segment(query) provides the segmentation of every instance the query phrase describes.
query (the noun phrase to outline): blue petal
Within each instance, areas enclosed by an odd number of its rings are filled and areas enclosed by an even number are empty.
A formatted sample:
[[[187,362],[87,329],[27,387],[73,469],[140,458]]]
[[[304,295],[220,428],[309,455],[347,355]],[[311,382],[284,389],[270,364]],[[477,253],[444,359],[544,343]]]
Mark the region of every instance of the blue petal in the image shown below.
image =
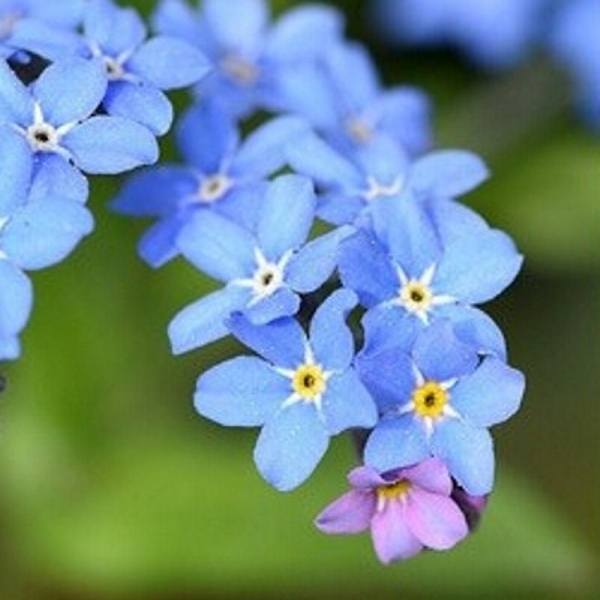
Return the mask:
[[[327,370],[337,370],[347,368],[354,357],[354,339],[351,331],[346,323],[346,319],[349,313],[357,304],[357,296],[348,289],[340,289],[329,295],[317,309],[311,321],[309,339],[316,360]]]
[[[270,260],[277,260],[282,257],[285,252],[298,248],[305,242],[313,222],[316,199],[311,181],[305,177],[290,174],[277,177],[269,186],[261,211],[260,218],[257,225],[257,238],[266,258]]]
[[[234,287],[228,287],[207,295],[189,305],[180,311],[169,323],[168,331],[173,353],[178,354],[184,353],[207,344],[227,335],[229,331],[225,322],[232,312],[238,310],[244,306],[247,301],[248,293],[246,289]]]
[[[473,153],[460,150],[443,150],[430,153],[414,162],[410,171],[410,184],[419,192],[443,198],[454,198],[472,190],[488,178],[489,172],[483,160]]]
[[[5,60],[0,60],[0,122],[12,122],[22,124],[27,124],[31,123],[33,112],[33,100],[27,88],[18,79]]]
[[[282,168],[286,162],[286,149],[288,145],[293,144],[305,133],[308,127],[307,122],[297,117],[286,116],[271,119],[248,135],[239,149],[237,156],[233,159],[231,167],[232,173],[238,176],[242,175],[253,179],[262,178]]]
[[[225,282],[240,278],[245,278],[251,276],[255,269],[254,250],[257,244],[254,238],[248,231],[232,221],[221,216],[213,211],[204,210],[196,212],[182,231],[177,241],[178,246],[183,254],[192,264],[212,277]]]
[[[341,279],[344,285],[357,293],[361,303],[368,308],[390,299],[396,295],[400,286],[398,278],[386,252],[375,239],[363,231],[359,231],[340,242],[338,264]]]
[[[227,325],[231,333],[244,344],[275,365],[290,369],[295,369],[304,362],[307,341],[303,329],[295,319],[287,317],[281,318],[265,325],[254,325],[240,313],[234,313],[227,321]]]
[[[100,104],[105,94],[107,87],[107,80],[103,64],[98,60],[89,60],[74,57],[67,59],[63,59],[49,66],[33,84],[33,94],[42,107],[44,119],[56,126],[81,120],[89,116]]]
[[[326,428],[330,435],[335,435],[349,428],[371,428],[375,426],[378,416],[376,406],[371,396],[354,371],[350,369],[338,375],[334,374],[327,382],[327,387],[322,399],[322,416]]]
[[[483,217],[478,213],[458,201],[433,198],[425,201],[427,211],[430,216],[439,235],[444,247],[448,246],[458,239],[478,233],[488,231],[489,227]]]
[[[118,116],[135,121],[147,127],[156,135],[164,135],[169,129],[173,119],[173,109],[169,100],[160,90],[149,85],[134,83],[127,81],[115,81],[110,83],[107,93],[102,103],[103,107],[109,115]]]
[[[458,239],[446,248],[436,270],[436,286],[445,293],[453,296],[463,302],[476,304],[490,300],[500,293],[514,280],[522,264],[522,257],[517,251],[513,242],[509,236],[498,230],[489,230]]]
[[[9,336],[18,333],[25,325],[30,315],[33,299],[32,285],[28,277],[12,263],[5,259],[0,259],[0,288],[2,292],[0,296],[0,335]]]
[[[180,251],[176,243],[178,236],[186,222],[178,215],[165,219],[156,223],[147,230],[138,243],[138,251],[141,257],[151,266],[155,268],[162,266],[172,259],[179,255]]]
[[[290,260],[286,269],[286,282],[296,291],[306,293],[314,291],[322,285],[330,276],[336,268],[339,243],[353,231],[348,227],[340,227],[310,241],[297,252]]]
[[[363,349],[364,353],[376,353],[391,348],[398,348],[408,353],[412,349],[416,336],[423,326],[422,322],[401,308],[393,305],[380,305],[368,310],[364,315],[361,322],[364,332],[365,341]]]
[[[262,425],[275,414],[292,391],[289,380],[279,375],[267,363],[256,357],[240,356],[215,366],[199,377],[194,398],[194,404],[197,411],[202,415],[222,425],[250,427]]]
[[[455,335],[452,323],[446,320],[437,320],[426,328],[422,330],[416,340],[413,352],[414,359],[417,365],[426,378],[441,382],[472,373],[480,361],[475,348],[464,343]]]
[[[256,325],[265,324],[281,317],[292,316],[298,312],[300,305],[300,297],[287,287],[281,287],[268,296],[253,304],[249,303],[242,311],[249,321]]]
[[[368,438],[364,452],[364,461],[366,465],[375,469],[381,473],[420,462],[430,455],[429,447],[425,431],[421,423],[410,414],[399,418],[382,419],[377,425]]]
[[[0,182],[2,182],[2,193],[0,193],[0,219],[9,215],[14,209],[25,201],[31,178],[32,166],[32,160],[31,151],[23,136],[8,127],[0,127]]]
[[[20,342],[17,335],[0,333],[0,360],[13,360],[19,357],[21,350]]]
[[[254,458],[259,472],[266,481],[280,491],[289,491],[304,482],[312,473],[326,452],[330,439],[318,417],[314,404],[299,402],[283,409],[265,424],[258,439],[254,452]]]
[[[34,165],[34,172],[30,195],[30,201],[43,201],[46,197],[59,195],[61,199],[82,204],[87,202],[89,194],[89,186],[87,178],[77,169],[60,155],[52,153],[47,153],[41,156],[37,156]]]
[[[167,90],[189,86],[199,81],[211,70],[210,64],[203,54],[196,48],[183,40],[164,36],[158,36],[151,39],[142,45],[126,63],[126,69],[159,89]]]
[[[72,153],[74,162],[82,171],[92,174],[117,174],[145,164],[153,164],[158,158],[158,147],[154,137],[147,128],[137,123],[120,117],[97,116],[91,118],[76,126],[62,138],[62,144]]]
[[[262,41],[264,30],[268,22],[269,15],[267,5],[263,0],[230,0],[226,2],[219,0],[205,0],[203,4],[204,16],[214,35],[223,48],[234,50],[242,49],[253,50],[258,49]]]
[[[513,415],[519,408],[525,388],[525,382],[522,373],[510,367],[497,358],[489,357],[484,360],[479,368],[469,377],[462,379],[451,389],[452,406],[461,416],[477,427],[488,427],[504,421]]]
[[[93,218],[87,209],[82,204],[49,197],[43,200],[29,203],[11,218],[2,233],[2,244],[4,251],[20,268],[28,270],[44,268],[61,261],[68,255],[84,236],[93,230]]]
[[[494,477],[494,456],[492,439],[487,429],[475,427],[458,419],[448,418],[438,424],[433,431],[431,439],[432,453],[445,463],[450,473],[469,495],[478,496],[487,494],[492,490]]]
[[[238,128],[235,120],[214,102],[205,101],[194,105],[184,113],[177,126],[177,144],[180,151],[185,160],[206,175],[212,175],[220,172],[223,167],[223,162],[233,154],[239,143],[239,137]],[[198,143],[200,140],[210,140],[210,143]]]
[[[317,216],[324,221],[335,225],[354,224],[362,211],[367,207],[365,199],[358,194],[343,191],[327,193],[318,196],[317,211]]]
[[[197,6],[193,8],[184,0],[162,0],[155,8],[154,12],[151,16],[154,29],[161,34],[172,35],[185,40],[191,43],[200,44],[204,37],[204,22],[199,18]]]

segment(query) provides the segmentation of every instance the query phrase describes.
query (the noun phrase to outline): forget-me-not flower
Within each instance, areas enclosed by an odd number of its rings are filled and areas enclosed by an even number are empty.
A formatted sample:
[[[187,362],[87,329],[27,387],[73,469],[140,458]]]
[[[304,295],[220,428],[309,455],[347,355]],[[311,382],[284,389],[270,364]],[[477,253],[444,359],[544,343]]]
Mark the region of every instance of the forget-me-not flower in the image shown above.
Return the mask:
[[[469,531],[465,517],[457,504],[451,497],[453,484],[446,468],[440,460],[431,457],[416,465],[381,474],[369,467],[357,467],[349,473],[348,480],[353,489],[342,496],[323,510],[315,520],[316,526],[323,532],[333,534],[354,534],[370,529],[374,549],[380,561],[386,564],[394,561],[407,559],[414,556],[426,548],[437,550],[448,550],[465,537]]]
[[[254,325],[238,313],[230,319],[229,326],[233,334],[262,357],[242,356],[229,360],[210,369],[199,378],[194,399],[196,408],[204,416],[223,425],[262,428],[253,454],[256,465],[264,479],[279,490],[286,491],[295,488],[309,477],[327,450],[330,437],[350,428],[369,428],[375,425],[377,414],[374,402],[358,378],[352,366],[354,351],[353,337],[345,322],[345,316],[356,304],[356,296],[348,290],[338,290],[324,301],[312,317],[308,337],[297,321],[288,317],[278,319],[267,325]]]
[[[314,291],[323,284],[335,268],[338,242],[347,232],[343,229],[335,230],[306,243],[314,219],[315,197],[310,180],[297,175],[282,175],[269,184],[254,233],[214,212],[204,211],[197,213],[179,236],[177,241],[183,255],[195,266],[216,279],[225,282],[224,287],[199,299],[179,312],[169,325],[169,335],[175,353],[185,352],[227,335],[226,319],[235,311],[241,311],[252,323],[266,323],[278,318],[296,314],[300,306],[300,294]]]

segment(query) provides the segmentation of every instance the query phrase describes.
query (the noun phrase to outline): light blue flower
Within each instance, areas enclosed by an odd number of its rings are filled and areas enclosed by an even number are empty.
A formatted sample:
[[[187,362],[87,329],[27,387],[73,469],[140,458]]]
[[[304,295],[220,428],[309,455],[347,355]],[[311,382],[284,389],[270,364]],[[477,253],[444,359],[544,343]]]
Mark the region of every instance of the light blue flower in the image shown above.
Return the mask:
[[[338,242],[348,232],[340,228],[306,243],[314,219],[315,197],[310,180],[297,175],[282,175],[269,184],[260,212],[259,219],[254,233],[212,211],[198,212],[178,237],[178,244],[184,257],[205,273],[225,283],[224,287],[199,299],[179,312],[169,325],[169,335],[174,352],[182,353],[211,342],[230,333],[225,321],[233,311],[241,311],[253,323],[262,324],[284,316],[295,315],[300,307],[301,294],[315,291],[325,282],[335,268]]]
[[[184,114],[177,126],[177,146],[183,156],[184,164],[165,164],[133,174],[124,184],[112,204],[116,211],[128,215],[156,218],[157,222],[144,235],[138,247],[142,257],[154,267],[161,266],[180,253],[175,240],[197,211],[214,211],[246,227],[254,227],[267,186],[266,179],[285,165],[284,148],[308,126],[292,116],[274,119],[255,129],[242,141],[236,121],[229,114],[213,103],[205,102],[194,106]]]
[[[197,82],[210,71],[210,64],[197,49],[182,40],[166,36],[157,36],[147,39],[147,29],[139,14],[133,8],[121,8],[110,0],[89,0],[83,14],[83,26],[81,34],[55,28],[51,25],[35,19],[26,19],[16,25],[11,39],[12,43],[52,61],[78,56],[88,59],[98,59],[104,64],[107,83],[106,94],[102,101],[102,106],[108,114],[123,117],[140,122],[149,128],[157,135],[162,135],[169,129],[173,117],[171,103],[162,91],[189,86]]]
[[[37,163],[40,171],[44,169],[47,162],[53,162],[57,156],[61,158],[64,172],[77,168],[88,174],[112,174],[122,172],[140,165],[154,162],[159,154],[155,138],[145,127],[124,118],[93,114],[103,98],[106,87],[103,65],[99,62],[75,58],[50,65],[31,86],[27,87],[21,83],[5,61],[0,61],[0,134],[20,144],[22,139],[27,141],[30,151],[24,160]],[[70,194],[69,190],[56,189],[57,195]],[[72,180],[78,176],[63,175],[65,179]]]
[[[240,356],[213,367],[199,378],[194,399],[196,408],[200,414],[223,425],[262,428],[254,452],[255,463],[262,477],[277,489],[285,491],[295,488],[310,476],[327,450],[330,437],[350,428],[369,428],[375,425],[377,412],[372,399],[358,378],[351,364],[354,354],[353,336],[344,321],[346,315],[356,304],[355,295],[346,290],[339,290],[326,299],[313,316],[308,337],[293,318],[282,318],[263,326],[254,325],[238,313],[230,319],[229,326],[233,334],[262,357]]]
[[[299,65],[314,61],[324,48],[340,39],[343,21],[340,13],[331,7],[316,4],[296,7],[285,12],[274,22],[270,22],[269,4],[264,0],[203,0],[195,10],[183,0],[161,0],[154,17],[157,30],[166,35],[179,36],[190,43],[196,44],[214,65],[214,71],[197,86],[198,98],[217,102],[237,118],[248,116],[258,108],[278,112],[290,112],[281,93],[279,83],[281,76],[294,71],[299,86],[303,81]]]
[[[440,319],[421,331],[410,354],[399,348],[390,348],[379,353],[376,361],[370,360],[363,365],[361,355],[357,356],[356,363],[360,374],[371,371],[377,363],[377,373],[370,372],[368,386],[379,407],[381,418],[367,440],[364,452],[365,463],[381,472],[414,464],[433,456],[442,460],[455,480],[471,495],[479,496],[491,492],[494,476],[494,457],[492,440],[488,428],[507,419],[518,410],[524,390],[524,379],[521,373],[494,356],[480,357],[477,351],[457,338],[449,321]]]

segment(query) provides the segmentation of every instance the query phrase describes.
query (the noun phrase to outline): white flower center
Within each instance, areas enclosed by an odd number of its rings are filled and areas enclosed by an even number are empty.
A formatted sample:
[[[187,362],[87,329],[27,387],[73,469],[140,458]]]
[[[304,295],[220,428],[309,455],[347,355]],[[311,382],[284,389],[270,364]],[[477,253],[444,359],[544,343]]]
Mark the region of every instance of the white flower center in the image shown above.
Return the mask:
[[[206,203],[211,203],[216,201],[223,197],[231,188],[234,182],[224,174],[214,174],[204,178],[200,184],[198,191],[198,196],[201,202]]]
[[[393,180],[391,184],[383,184],[378,181],[372,176],[368,176],[367,179],[368,188],[364,191],[363,196],[364,200],[371,201],[383,197],[392,197],[400,193],[402,189],[404,180],[403,176],[399,175]]]
[[[373,131],[371,127],[364,119],[355,116],[347,119],[344,126],[347,133],[355,142],[362,143],[367,143],[373,138]]]
[[[250,86],[256,83],[259,73],[257,66],[253,63],[245,58],[235,54],[227,54],[221,59],[220,64],[225,73],[238,83],[246,86]]]

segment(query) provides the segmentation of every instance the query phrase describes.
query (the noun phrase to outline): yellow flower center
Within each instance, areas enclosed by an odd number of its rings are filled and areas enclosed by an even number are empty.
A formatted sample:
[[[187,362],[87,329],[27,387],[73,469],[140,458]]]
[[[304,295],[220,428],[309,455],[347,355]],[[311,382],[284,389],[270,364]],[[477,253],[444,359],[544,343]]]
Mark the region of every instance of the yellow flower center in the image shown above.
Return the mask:
[[[411,487],[411,483],[408,481],[403,479],[395,483],[388,485],[381,485],[376,488],[377,501],[378,507],[383,507],[385,503],[391,500],[396,500],[404,497]]]
[[[400,290],[400,300],[402,304],[407,310],[412,312],[425,311],[429,308],[433,298],[432,292],[430,288],[419,281],[411,280],[406,283]]]
[[[315,364],[303,364],[295,370],[292,380],[292,386],[294,390],[302,399],[312,401],[316,399],[325,391],[326,385],[326,378],[325,374],[320,366]]]
[[[414,390],[412,398],[414,405],[414,410],[418,416],[423,417],[436,418],[442,415],[444,408],[448,401],[448,392],[438,383],[434,381],[427,381],[419,387]]]

